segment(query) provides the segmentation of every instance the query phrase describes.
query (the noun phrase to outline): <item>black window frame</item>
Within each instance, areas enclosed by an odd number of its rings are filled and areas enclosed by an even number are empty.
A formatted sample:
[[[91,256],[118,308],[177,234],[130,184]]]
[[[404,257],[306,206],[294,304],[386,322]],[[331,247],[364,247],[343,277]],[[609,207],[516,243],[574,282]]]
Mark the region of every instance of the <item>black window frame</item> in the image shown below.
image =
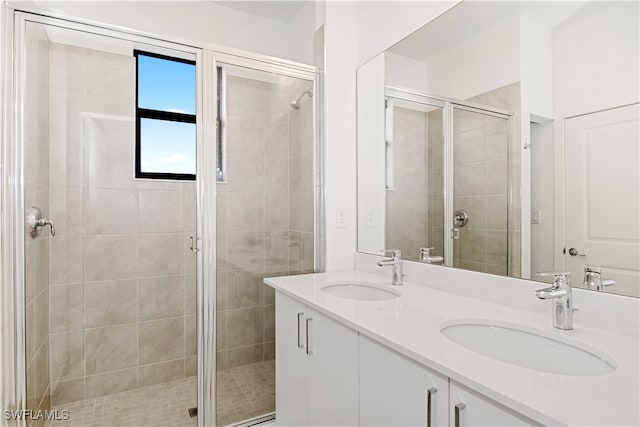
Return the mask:
[[[195,61],[139,50],[134,50],[133,54],[136,60],[136,94],[135,98],[136,116],[136,135],[135,158],[135,179],[154,179],[196,181],[196,174],[155,172],[143,172],[141,168],[141,123],[142,119],[151,119],[174,122],[197,124],[196,114],[189,114],[150,109],[140,108],[139,103],[139,87],[138,89],[139,75],[138,58],[140,55],[150,57],[197,66]],[[194,140],[194,145],[198,142]],[[194,87],[194,96],[196,90]]]

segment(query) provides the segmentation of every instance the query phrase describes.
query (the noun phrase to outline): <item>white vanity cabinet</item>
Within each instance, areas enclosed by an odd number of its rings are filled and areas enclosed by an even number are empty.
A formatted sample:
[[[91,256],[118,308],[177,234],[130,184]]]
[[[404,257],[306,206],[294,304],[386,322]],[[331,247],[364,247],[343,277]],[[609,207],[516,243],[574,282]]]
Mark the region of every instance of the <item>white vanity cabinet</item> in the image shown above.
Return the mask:
[[[479,426],[507,426],[511,427],[522,426],[538,426],[542,425],[470,389],[451,380],[449,392],[450,392],[450,427]]]
[[[368,338],[361,335],[359,339],[360,349],[360,426],[417,426],[446,427],[449,423],[448,401],[448,378],[439,374]]]
[[[319,313],[277,291],[276,296],[276,425],[288,426],[321,425],[329,426],[345,425],[358,425],[358,333]]]
[[[436,427],[493,426],[531,426],[540,424],[426,367],[295,300],[276,291],[276,426],[413,426]]]

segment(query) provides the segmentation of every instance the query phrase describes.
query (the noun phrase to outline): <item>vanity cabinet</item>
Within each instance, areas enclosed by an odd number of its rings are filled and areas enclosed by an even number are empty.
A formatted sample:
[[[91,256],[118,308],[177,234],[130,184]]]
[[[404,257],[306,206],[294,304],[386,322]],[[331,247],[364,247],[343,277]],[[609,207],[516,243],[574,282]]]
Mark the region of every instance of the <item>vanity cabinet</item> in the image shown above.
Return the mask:
[[[449,389],[450,397],[449,417],[451,427],[480,426],[508,426],[512,427],[521,426],[538,426],[542,425],[490,399],[452,380],[451,379]]]
[[[423,426],[428,427],[501,426],[531,426],[540,424],[418,363],[289,297],[276,291],[276,426]]]
[[[419,426],[446,427],[449,423],[448,401],[448,378],[435,372],[368,338],[361,335],[359,339],[360,383],[360,425],[367,426]]]
[[[358,333],[277,291],[276,296],[276,425],[288,426],[321,425],[358,425]]]

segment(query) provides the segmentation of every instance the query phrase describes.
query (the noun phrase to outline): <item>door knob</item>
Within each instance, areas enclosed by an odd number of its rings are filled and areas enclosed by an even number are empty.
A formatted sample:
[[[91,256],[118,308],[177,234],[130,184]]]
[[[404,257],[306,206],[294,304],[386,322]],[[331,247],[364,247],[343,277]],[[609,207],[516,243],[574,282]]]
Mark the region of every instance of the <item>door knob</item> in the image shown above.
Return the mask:
[[[570,256],[574,256],[585,257],[586,255],[587,254],[582,254],[575,248],[570,248],[569,251],[568,250]]]

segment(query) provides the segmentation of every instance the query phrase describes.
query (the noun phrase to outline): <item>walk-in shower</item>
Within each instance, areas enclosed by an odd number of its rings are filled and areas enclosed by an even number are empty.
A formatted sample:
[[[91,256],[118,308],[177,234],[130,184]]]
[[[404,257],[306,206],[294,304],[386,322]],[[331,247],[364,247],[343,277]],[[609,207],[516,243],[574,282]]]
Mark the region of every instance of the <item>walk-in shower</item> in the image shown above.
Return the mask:
[[[224,55],[225,62],[215,62],[217,53],[41,16],[16,13],[16,83],[18,104],[15,139],[6,142],[5,171],[19,184],[4,195],[3,232],[12,227],[20,233],[13,239],[3,237],[4,250],[16,258],[2,274],[16,285],[10,300],[18,304],[13,345],[15,397],[10,407],[58,411],[62,419],[45,421],[47,425],[231,425],[274,416],[274,293],[262,283],[264,277],[316,272],[316,154],[313,92],[314,68],[301,65],[289,68],[255,60]],[[151,87],[141,80],[147,71],[162,68],[180,70],[181,88],[176,95],[188,107],[177,107],[158,96],[147,104],[143,94]],[[203,110],[217,114],[219,133],[212,132]],[[174,92],[179,83],[165,83],[161,96]],[[25,221],[27,212],[34,212],[33,231]],[[27,425],[44,425],[45,419],[27,421]],[[162,79],[175,75],[165,70]],[[143,70],[142,56],[149,68]]]

